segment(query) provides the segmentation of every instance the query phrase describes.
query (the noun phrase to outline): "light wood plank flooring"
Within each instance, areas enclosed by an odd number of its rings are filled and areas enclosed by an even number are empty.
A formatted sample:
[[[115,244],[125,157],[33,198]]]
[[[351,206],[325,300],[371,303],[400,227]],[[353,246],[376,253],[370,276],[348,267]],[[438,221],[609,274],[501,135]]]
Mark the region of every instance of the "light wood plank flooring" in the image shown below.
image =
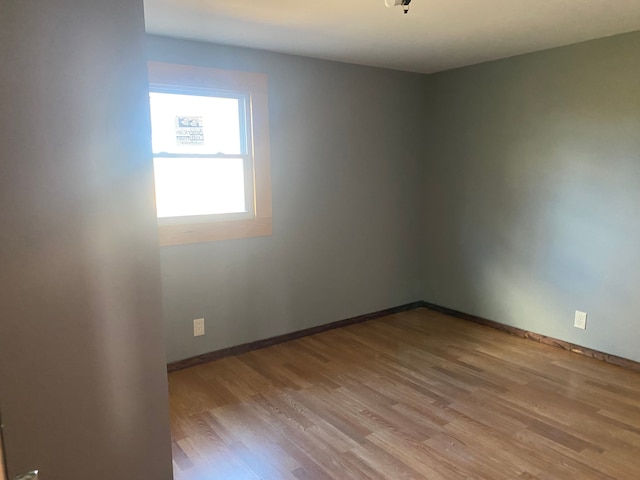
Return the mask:
[[[640,374],[622,368],[526,340],[425,309],[418,309],[312,336],[173,373],[169,375],[175,480],[225,480],[430,479],[515,479],[640,480]]]

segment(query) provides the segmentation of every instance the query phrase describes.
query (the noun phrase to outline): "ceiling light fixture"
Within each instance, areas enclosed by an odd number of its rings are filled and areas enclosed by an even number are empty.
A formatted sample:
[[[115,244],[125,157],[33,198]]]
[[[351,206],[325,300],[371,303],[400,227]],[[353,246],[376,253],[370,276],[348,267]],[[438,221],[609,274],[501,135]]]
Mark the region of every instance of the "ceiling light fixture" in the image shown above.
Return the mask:
[[[387,7],[402,6],[403,8],[404,14],[407,14],[409,10],[409,5],[411,2],[411,0],[385,0],[385,4]]]

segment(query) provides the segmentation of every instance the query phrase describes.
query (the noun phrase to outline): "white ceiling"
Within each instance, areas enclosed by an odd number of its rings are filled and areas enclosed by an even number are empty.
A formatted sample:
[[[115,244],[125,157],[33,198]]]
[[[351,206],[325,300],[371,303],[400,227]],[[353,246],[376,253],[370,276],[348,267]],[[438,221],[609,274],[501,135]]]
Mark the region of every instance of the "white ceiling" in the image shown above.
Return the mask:
[[[640,30],[640,0],[412,0],[409,14],[403,15],[401,7],[386,8],[383,0],[145,0],[147,31],[151,33],[282,52],[355,63],[428,73],[636,30]]]

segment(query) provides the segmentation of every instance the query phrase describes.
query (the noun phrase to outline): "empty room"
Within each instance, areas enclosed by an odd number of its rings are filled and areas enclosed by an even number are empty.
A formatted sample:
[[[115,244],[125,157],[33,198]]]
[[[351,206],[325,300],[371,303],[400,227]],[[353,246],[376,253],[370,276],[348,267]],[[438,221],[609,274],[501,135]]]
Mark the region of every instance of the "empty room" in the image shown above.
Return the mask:
[[[0,9],[0,219],[0,307],[0,480],[105,480],[143,478],[166,480],[633,479],[640,478],[640,214],[640,4],[635,0],[500,1],[370,0],[307,2],[192,0],[7,0]]]

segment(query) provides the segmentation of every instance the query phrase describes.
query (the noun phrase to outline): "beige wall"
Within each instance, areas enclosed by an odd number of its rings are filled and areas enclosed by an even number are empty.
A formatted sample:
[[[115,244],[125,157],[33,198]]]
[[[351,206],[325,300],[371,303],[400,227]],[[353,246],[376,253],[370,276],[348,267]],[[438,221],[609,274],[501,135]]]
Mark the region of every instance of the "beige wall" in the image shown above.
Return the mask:
[[[282,334],[414,301],[420,298],[420,192],[423,163],[424,76],[245,49],[152,37],[148,38],[150,59],[268,73],[273,203],[273,236],[267,237],[162,248],[161,255],[168,360],[176,360],[238,344]],[[206,317],[207,336],[193,338],[192,319]]]
[[[637,32],[433,75],[428,78],[430,122],[423,130],[430,146],[424,183],[424,243],[422,249],[425,277],[422,297],[428,301],[635,360],[640,360],[638,320],[640,272],[640,216],[638,212],[640,201],[640,36]],[[575,309],[589,313],[586,332],[573,327]]]
[[[38,467],[44,480],[171,479],[167,391],[161,321],[161,296],[150,155],[142,0],[3,0],[0,12],[0,265],[0,405],[5,426],[5,444],[10,477]]]

